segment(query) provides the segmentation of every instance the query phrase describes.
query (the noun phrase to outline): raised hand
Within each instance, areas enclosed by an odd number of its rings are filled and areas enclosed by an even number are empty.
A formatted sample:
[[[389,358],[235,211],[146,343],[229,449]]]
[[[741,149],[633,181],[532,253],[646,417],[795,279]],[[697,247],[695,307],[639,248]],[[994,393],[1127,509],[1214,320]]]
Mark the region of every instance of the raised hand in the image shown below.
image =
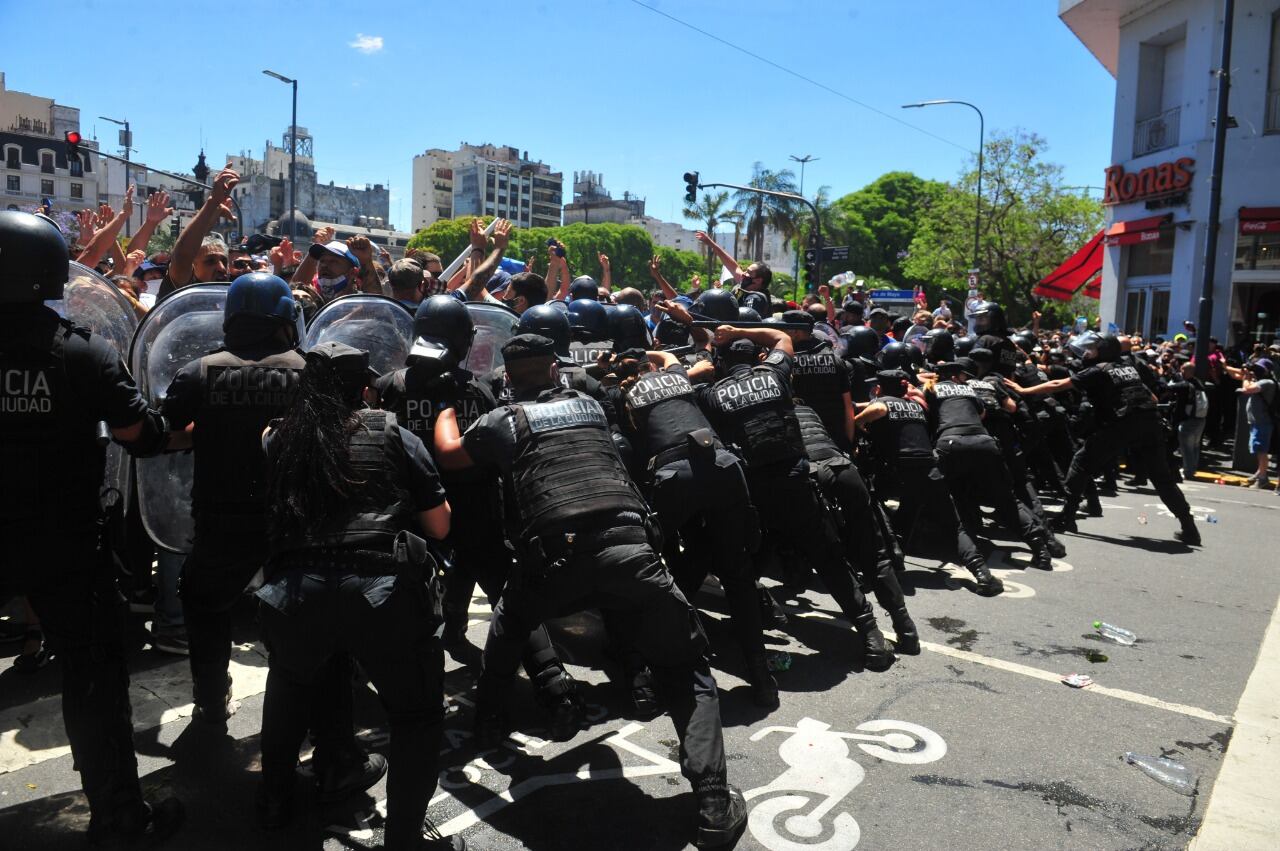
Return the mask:
[[[293,253],[293,249],[291,241],[286,237],[275,247],[269,252],[269,259],[276,270],[281,270],[292,265]]]
[[[317,230],[313,235],[313,243],[316,244],[324,245],[333,240],[336,234],[336,229],[332,226],[324,226]]]
[[[487,249],[488,244],[486,235],[484,231],[485,226],[480,218],[473,218],[469,227],[469,239],[472,249],[483,252]]]
[[[602,268],[606,270],[610,268],[610,261],[607,255],[603,253],[598,253],[598,260]]]
[[[229,162],[216,176],[212,185],[211,198],[220,204],[230,197],[232,191],[239,183],[241,178]]]
[[[127,187],[121,212],[126,219],[130,218],[132,214],[134,204],[133,200],[136,187],[132,184]]]
[[[493,239],[495,247],[499,250],[505,253],[508,246],[510,238],[511,224],[507,219],[497,219],[493,233]]]
[[[170,199],[169,195],[163,190],[159,190],[147,198],[146,219],[147,224],[158,224],[171,216],[175,209],[168,206]]]
[[[76,213],[76,217],[79,229],[79,241],[82,245],[86,245],[91,241],[97,230],[96,219],[96,213],[91,209],[84,209]]]
[[[656,277],[660,276],[661,272],[660,267],[661,261],[660,256],[654,255],[649,262],[648,267],[651,276]]]
[[[830,296],[830,286],[823,284],[818,287],[818,296],[824,301],[829,300]]]
[[[700,243],[708,245],[713,244],[713,241],[707,233],[699,230],[695,232],[695,239]]]
[[[357,258],[360,262],[361,270],[370,269],[373,258],[373,245],[367,237],[360,235],[349,238],[346,242],[347,247]]]

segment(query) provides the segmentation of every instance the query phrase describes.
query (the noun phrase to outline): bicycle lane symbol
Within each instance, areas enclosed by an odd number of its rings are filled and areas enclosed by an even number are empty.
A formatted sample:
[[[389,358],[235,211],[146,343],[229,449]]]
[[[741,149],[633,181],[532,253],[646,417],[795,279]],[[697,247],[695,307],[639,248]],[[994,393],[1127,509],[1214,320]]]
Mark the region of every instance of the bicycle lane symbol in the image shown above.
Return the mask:
[[[864,779],[866,770],[849,756],[849,741],[855,741],[861,750],[884,761],[915,765],[934,762],[946,756],[947,744],[936,732],[916,724],[887,719],[870,721],[857,726],[855,733],[834,732],[827,723],[805,717],[793,727],[772,726],[761,729],[749,738],[758,742],[773,733],[790,733],[779,747],[779,755],[789,767],[771,783],[744,792],[746,800],[762,799],[749,812],[748,827],[755,839],[772,851],[852,851],[862,838],[858,822],[849,812],[841,811],[827,818]]]
[[[991,573],[1002,580],[1005,590],[997,599],[1024,599],[1036,596],[1036,590],[1024,582],[1012,578],[1024,579],[1031,575],[1046,573],[1059,573],[1071,571],[1073,567],[1070,563],[1056,559],[1052,560],[1052,571],[1026,570],[1031,561],[1030,554],[1024,551],[1010,551],[1000,547],[992,550],[986,560]],[[976,585],[969,571],[960,565],[948,562],[933,568],[944,575],[946,587],[951,590],[962,588],[976,589]]]

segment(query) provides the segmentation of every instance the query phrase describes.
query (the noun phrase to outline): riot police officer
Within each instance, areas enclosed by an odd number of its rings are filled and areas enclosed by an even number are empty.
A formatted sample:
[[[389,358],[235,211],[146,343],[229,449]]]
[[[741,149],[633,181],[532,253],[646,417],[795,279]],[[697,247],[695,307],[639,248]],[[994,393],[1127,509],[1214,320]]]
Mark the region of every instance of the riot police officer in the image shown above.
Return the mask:
[[[108,567],[101,563],[101,492],[105,458],[102,428],[131,452],[148,455],[160,449],[166,432],[162,420],[148,409],[119,355],[104,339],[61,318],[41,302],[62,297],[69,269],[67,244],[57,226],[47,217],[14,211],[0,211],[0,383],[0,463],[8,480],[23,486],[7,488],[0,524],[5,544],[0,563],[0,598],[24,593],[41,622],[47,640],[62,668],[62,709],[67,736],[90,809],[90,841],[160,839],[175,832],[184,817],[180,802],[172,798],[153,806],[144,800],[137,773],[125,652],[125,606]]]
[[[638,459],[643,459],[648,502],[658,516],[666,541],[665,555],[678,584],[687,599],[693,600],[708,573],[715,574],[724,590],[731,617],[731,625],[746,662],[754,700],[761,706],[778,706],[777,686],[767,667],[748,541],[759,530],[741,466],[736,457],[725,449],[698,406],[686,370],[673,354],[650,351],[637,373],[621,382],[619,393],[631,444]]]
[[[793,355],[791,340],[783,330],[766,327],[742,330],[726,324],[715,329],[717,366],[700,365],[689,375],[703,379],[717,379],[699,390],[699,401],[717,431],[734,445],[745,462],[752,501],[759,510],[763,526],[795,543],[858,632],[867,669],[886,670],[894,661],[869,605],[850,566],[845,562],[839,538],[823,525],[820,509],[809,481],[808,461],[790,389]],[[769,346],[768,355],[760,361],[758,346]]]
[[[330,341],[308,351],[293,403],[262,439],[268,455],[270,555],[266,581],[258,593],[270,668],[263,711],[262,768],[259,815],[265,827],[279,827],[290,821],[299,748],[307,730],[307,712],[313,688],[331,658],[349,653],[358,659],[387,711],[391,735],[385,846],[389,849],[456,848],[464,843],[423,837],[423,819],[436,782],[443,714],[443,650],[435,631],[439,623],[438,565],[422,536],[443,540],[450,528],[450,507],[426,447],[388,412],[364,408],[361,397],[372,375],[367,352]]]
[[[855,419],[856,427],[868,431],[878,460],[899,485],[899,507],[894,517],[894,525],[905,549],[909,544],[917,516],[923,511],[942,530],[945,556],[963,565],[974,577],[978,593],[989,597],[1004,592],[1003,582],[991,574],[978,547],[961,522],[937,462],[925,407],[916,399],[906,397],[910,378],[904,370],[890,370],[877,373],[876,399],[860,410]]]
[[[1097,421],[1097,428],[1087,436],[1073,458],[1065,484],[1067,495],[1058,522],[1062,531],[1075,531],[1077,510],[1086,486],[1118,452],[1127,451],[1144,465],[1154,488],[1167,508],[1180,522],[1180,531],[1174,534],[1188,546],[1199,546],[1201,539],[1188,503],[1175,482],[1165,456],[1164,428],[1158,412],[1156,398],[1136,368],[1122,362],[1120,342],[1114,335],[1089,332],[1072,340],[1070,346],[1086,366],[1074,375],[1022,389],[1023,394],[1040,395],[1075,387],[1089,396]]]
[[[399,424],[431,447],[436,417],[443,408],[452,408],[460,429],[464,430],[499,405],[490,387],[459,366],[470,349],[475,330],[473,319],[465,304],[445,294],[430,297],[419,306],[414,317],[414,342],[405,368],[387,374],[375,382],[382,406],[396,414]],[[448,545],[454,553],[445,604],[447,640],[461,641],[456,630],[464,629],[473,585],[478,582],[492,605],[496,604],[512,564],[512,554],[503,536],[494,534],[493,521],[501,512],[499,480],[496,468],[475,468],[446,472],[442,479],[453,511]],[[531,634],[523,665],[543,704],[552,711],[551,730],[553,739],[566,740],[578,732],[580,709],[573,680],[565,670],[544,626],[539,625]],[[564,346],[568,346],[568,324],[562,311],[541,304],[526,311],[521,318],[521,328],[543,322],[562,326]]]
[[[605,306],[595,299],[582,298],[570,301],[567,312],[571,328],[572,338],[570,346],[570,355],[577,365],[585,369],[596,367],[601,355],[612,353],[613,343],[609,336],[609,316]]]
[[[196,719],[224,724],[232,712],[229,667],[233,605],[267,557],[265,468],[260,448],[262,430],[291,403],[304,360],[297,347],[295,302],[286,282],[266,272],[239,276],[228,289],[224,313],[224,346],[180,369],[166,392],[162,410],[173,432],[167,449],[194,448],[192,499],[195,533],[192,550],[183,567],[180,591],[188,634]]]
[[[477,728],[482,744],[502,739],[506,726],[506,694],[529,632],[544,620],[593,605],[634,615],[635,641],[653,667],[655,682],[669,708],[681,742],[681,772],[691,781],[699,806],[698,845],[722,845],[734,842],[746,823],[745,803],[740,792],[728,784],[716,687],[704,654],[708,643],[699,620],[652,548],[654,531],[646,519],[649,510],[615,450],[603,409],[589,397],[557,385],[553,342],[537,335],[517,335],[503,347],[508,377],[515,389],[515,402],[483,417],[461,436],[451,411],[443,411],[436,422],[436,455],[444,469],[462,469],[477,464],[492,464],[503,471],[509,538],[517,548],[518,566],[493,613],[477,695]]]

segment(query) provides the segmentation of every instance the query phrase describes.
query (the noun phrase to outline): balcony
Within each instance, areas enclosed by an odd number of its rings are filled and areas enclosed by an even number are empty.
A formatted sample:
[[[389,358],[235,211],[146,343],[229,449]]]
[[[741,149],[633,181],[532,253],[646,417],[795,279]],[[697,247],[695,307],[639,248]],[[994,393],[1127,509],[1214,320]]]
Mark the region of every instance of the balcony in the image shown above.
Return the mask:
[[[1179,143],[1180,109],[1176,107],[1155,116],[1137,122],[1135,127],[1134,146],[1134,158],[1139,157],[1143,155],[1175,146]]]
[[[1267,104],[1265,132],[1270,133],[1280,133],[1280,89],[1271,91],[1267,93]]]

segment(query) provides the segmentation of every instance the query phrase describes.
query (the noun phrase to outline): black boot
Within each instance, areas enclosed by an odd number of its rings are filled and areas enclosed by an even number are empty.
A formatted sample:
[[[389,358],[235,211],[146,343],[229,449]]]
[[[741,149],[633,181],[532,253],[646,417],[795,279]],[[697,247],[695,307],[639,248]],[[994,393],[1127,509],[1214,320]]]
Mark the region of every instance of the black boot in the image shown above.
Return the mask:
[[[1065,545],[1054,535],[1052,531],[1047,531],[1046,545],[1049,555],[1053,558],[1064,558],[1067,553]]]
[[[763,629],[779,629],[785,626],[788,621],[787,613],[772,595],[768,589],[762,585],[757,585],[757,590]]]
[[[896,649],[898,653],[905,655],[920,655],[921,649],[917,629],[905,607],[895,611],[891,611],[890,614],[896,636]]]
[[[741,792],[735,786],[728,786],[726,791],[705,793],[699,796],[699,809],[697,835],[695,845],[700,848],[732,847],[737,841],[746,825],[747,817],[746,804]]]
[[[855,624],[862,643],[864,668],[876,672],[882,672],[888,670],[896,660],[873,616],[869,616],[861,619]]]
[[[228,720],[235,711],[232,699],[232,677],[227,674],[222,688],[205,685],[198,681],[193,684],[194,709],[192,715],[193,719],[214,727],[225,727]]]
[[[750,685],[753,702],[758,706],[771,709],[779,707],[780,703],[777,683],[769,670],[766,657],[760,656],[748,660],[748,680]]]
[[[1103,509],[1098,496],[1096,492],[1086,495],[1086,516],[1091,517],[1103,517]]]
[[[1004,586],[1001,580],[990,573],[985,561],[978,560],[966,566],[976,581],[978,593],[983,596],[997,596],[1003,592]]]
[[[135,848],[159,843],[176,833],[185,820],[185,810],[180,800],[171,797],[153,804],[141,800],[121,808],[106,818],[100,819],[95,816],[91,820],[88,836],[91,845]]]
[[[387,760],[383,755],[376,753],[365,754],[357,752],[352,760],[349,754],[344,764],[330,764],[317,773],[318,801],[323,804],[335,803],[359,792],[365,791],[374,785],[386,775],[388,768]]]
[[[1032,553],[1031,566],[1038,569],[1049,571],[1053,570],[1051,553],[1047,540],[1042,540],[1031,543]]]
[[[626,678],[630,684],[629,695],[633,708],[637,716],[644,719],[653,718],[663,710],[656,693],[651,670],[645,665],[626,669]]]
[[[1181,519],[1181,529],[1174,534],[1180,541],[1189,546],[1200,546],[1202,542],[1201,537],[1193,517],[1189,516]]]

